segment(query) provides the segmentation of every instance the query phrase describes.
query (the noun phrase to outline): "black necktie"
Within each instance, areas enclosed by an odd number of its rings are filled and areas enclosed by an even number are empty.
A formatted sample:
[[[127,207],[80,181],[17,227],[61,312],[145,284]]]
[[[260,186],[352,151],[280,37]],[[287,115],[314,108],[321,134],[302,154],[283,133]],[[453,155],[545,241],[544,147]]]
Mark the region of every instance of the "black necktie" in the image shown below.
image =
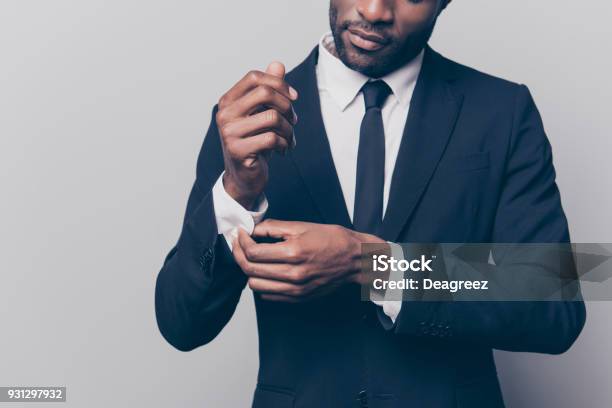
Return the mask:
[[[381,110],[387,98],[392,92],[388,85],[383,81],[378,80],[365,84],[362,89],[366,111],[361,125],[357,164],[356,185],[353,222],[355,230],[362,232],[373,234],[377,233],[382,223],[383,213],[384,178],[385,156],[385,137]]]

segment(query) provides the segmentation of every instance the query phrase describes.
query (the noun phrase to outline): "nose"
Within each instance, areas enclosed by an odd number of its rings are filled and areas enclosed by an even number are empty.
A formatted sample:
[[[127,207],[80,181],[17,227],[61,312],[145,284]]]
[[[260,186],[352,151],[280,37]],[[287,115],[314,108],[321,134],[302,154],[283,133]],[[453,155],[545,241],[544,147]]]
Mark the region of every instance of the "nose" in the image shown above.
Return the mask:
[[[393,21],[393,0],[359,0],[357,3],[357,11],[364,20],[370,23],[389,23]]]

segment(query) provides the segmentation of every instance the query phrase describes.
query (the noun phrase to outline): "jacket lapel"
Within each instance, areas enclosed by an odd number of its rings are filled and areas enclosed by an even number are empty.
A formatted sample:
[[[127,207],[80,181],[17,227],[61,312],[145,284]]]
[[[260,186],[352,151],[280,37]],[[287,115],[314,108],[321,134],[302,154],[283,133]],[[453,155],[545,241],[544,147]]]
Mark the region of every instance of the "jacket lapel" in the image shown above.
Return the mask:
[[[296,144],[296,148],[290,151],[289,155],[294,162],[311,196],[325,223],[342,225],[347,228],[353,228],[347,209],[333,160],[322,117],[315,69],[318,58],[318,46],[312,52],[308,58],[287,76],[287,81],[296,88],[300,96],[294,105],[299,118],[298,122],[294,129]]]
[[[421,198],[444,152],[456,122],[463,100],[463,94],[454,94],[449,84],[450,77],[444,69],[444,61],[440,55],[427,47],[421,72],[414,92],[391,183],[389,199],[383,222],[381,234],[384,239],[391,241],[397,240]]]
[[[390,194],[380,234],[382,238],[392,241],[397,240],[421,198],[445,150],[459,114],[463,99],[463,94],[454,92],[450,84],[452,77],[445,71],[443,57],[427,47],[422,69],[412,99],[391,183]],[[289,154],[325,223],[336,224],[349,228],[353,227],[347,209],[333,160],[322,117],[316,75],[316,66],[319,48],[315,47],[307,59],[287,75],[287,81],[298,90],[300,96],[294,105],[300,119],[294,129],[297,146]]]

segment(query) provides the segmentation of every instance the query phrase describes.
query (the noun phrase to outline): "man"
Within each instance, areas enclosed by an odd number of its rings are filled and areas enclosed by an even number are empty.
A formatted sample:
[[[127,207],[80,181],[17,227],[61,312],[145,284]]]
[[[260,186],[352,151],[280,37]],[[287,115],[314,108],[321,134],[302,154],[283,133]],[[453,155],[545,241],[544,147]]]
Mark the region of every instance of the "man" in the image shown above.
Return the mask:
[[[362,244],[394,242],[452,242],[563,243],[570,239],[556,184],[550,146],[528,88],[483,74],[443,58],[426,45],[438,18],[449,0],[330,0],[331,35],[326,35],[302,64],[285,76],[283,64],[272,63],[265,72],[251,71],[219,100],[198,161],[197,177],[190,196],[180,239],[165,261],[156,285],[156,312],[161,333],[175,347],[186,352],[212,341],[230,319],[246,284],[254,291],[259,331],[260,366],[253,407],[503,407],[491,349],[553,353],[562,353],[571,346],[584,325],[585,311],[581,302],[361,302],[358,283]],[[493,252],[496,263],[511,262]]]

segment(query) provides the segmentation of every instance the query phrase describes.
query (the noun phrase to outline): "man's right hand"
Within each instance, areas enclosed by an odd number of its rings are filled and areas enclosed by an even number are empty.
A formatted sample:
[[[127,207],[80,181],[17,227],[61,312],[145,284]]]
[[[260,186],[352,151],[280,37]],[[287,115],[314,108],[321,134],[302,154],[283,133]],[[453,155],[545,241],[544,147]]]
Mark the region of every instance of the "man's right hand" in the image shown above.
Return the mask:
[[[285,67],[282,63],[274,62],[267,67],[266,72],[251,71],[227,92],[221,98],[218,104],[219,108],[215,119],[220,133],[223,150],[225,169],[223,181],[224,187],[228,194],[248,210],[252,209],[258,198],[262,193],[268,181],[268,165],[267,160],[271,151],[283,153],[293,145],[293,127],[298,120],[291,104],[298,98],[297,92],[284,81]]]

